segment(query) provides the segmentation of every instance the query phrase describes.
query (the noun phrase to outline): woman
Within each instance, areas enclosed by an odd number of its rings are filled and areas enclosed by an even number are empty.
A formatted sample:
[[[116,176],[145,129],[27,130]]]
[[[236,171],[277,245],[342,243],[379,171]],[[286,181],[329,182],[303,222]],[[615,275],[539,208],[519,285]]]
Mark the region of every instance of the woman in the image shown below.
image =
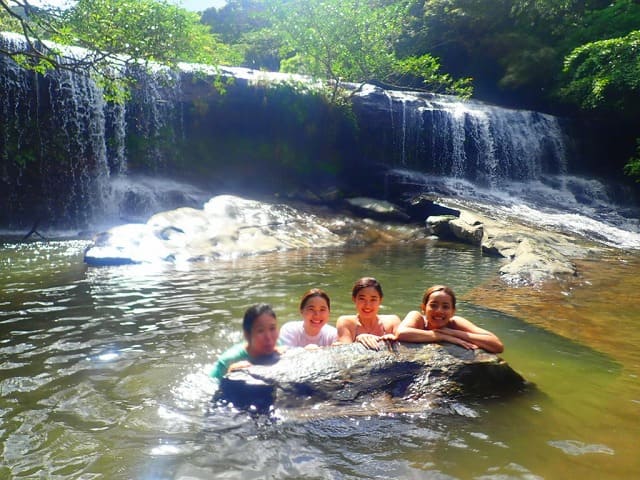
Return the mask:
[[[352,289],[352,300],[356,306],[357,315],[342,315],[337,319],[338,343],[348,343],[359,342],[371,349],[379,350],[378,341],[383,340],[396,340],[396,331],[401,321],[397,315],[378,315],[383,297],[382,287],[376,279],[371,277],[364,277],[356,281]]]
[[[328,325],[330,312],[330,299],[327,293],[320,289],[314,288],[305,293],[301,299],[299,309],[303,320],[288,322],[281,326],[280,332],[279,343],[284,346],[291,347],[299,347],[314,348],[318,347],[329,346],[336,342],[337,336],[337,331],[335,327]]]
[[[270,365],[278,361],[279,355],[276,349],[278,338],[278,329],[276,315],[271,306],[267,304],[257,304],[248,308],[244,314],[242,327],[246,343],[236,344],[224,352],[218,359],[209,376],[221,380],[227,372],[248,367],[253,364]]]
[[[498,337],[492,333],[477,326],[470,321],[460,316],[455,316],[456,306],[456,298],[452,289],[446,286],[436,285],[426,290],[422,298],[421,309],[424,314],[417,311],[412,311],[407,314],[397,331],[397,340],[402,341],[419,343],[443,341],[456,344],[468,349],[475,349],[480,348],[493,353],[501,353],[504,348],[502,343]]]

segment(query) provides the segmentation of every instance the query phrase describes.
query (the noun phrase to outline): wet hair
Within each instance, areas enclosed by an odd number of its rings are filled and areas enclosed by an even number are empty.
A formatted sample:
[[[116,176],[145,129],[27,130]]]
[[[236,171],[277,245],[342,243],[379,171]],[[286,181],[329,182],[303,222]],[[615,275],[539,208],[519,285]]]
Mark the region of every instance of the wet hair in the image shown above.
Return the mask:
[[[327,293],[321,289],[317,288],[313,288],[306,292],[301,298],[299,310],[302,311],[306,305],[308,301],[312,298],[317,297],[323,298],[326,302],[330,311],[330,299]]]
[[[258,317],[264,314],[267,314],[271,316],[275,319],[276,318],[276,314],[270,305],[265,303],[261,303],[252,306],[247,309],[244,315],[243,320],[242,327],[245,335],[250,335],[253,325]]]
[[[435,285],[428,288],[423,295],[422,300],[422,305],[426,305],[430,297],[433,293],[441,291],[445,293],[451,297],[452,305],[454,309],[456,306],[456,298],[455,294],[451,288],[447,286],[441,285]]]
[[[354,300],[361,289],[372,287],[377,291],[381,298],[383,297],[383,293],[382,288],[379,282],[375,278],[371,277],[363,277],[356,281],[352,289],[352,297]]]

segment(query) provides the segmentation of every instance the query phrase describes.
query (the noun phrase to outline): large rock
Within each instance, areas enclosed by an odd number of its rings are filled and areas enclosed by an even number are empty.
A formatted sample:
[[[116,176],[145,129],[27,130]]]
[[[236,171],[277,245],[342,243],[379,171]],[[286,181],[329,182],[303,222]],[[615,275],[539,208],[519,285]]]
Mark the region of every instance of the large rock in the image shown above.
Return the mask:
[[[395,342],[376,351],[368,349],[359,344],[344,345],[313,350],[296,349],[286,352],[277,364],[270,366],[253,366],[247,369],[229,373],[220,383],[217,399],[229,402],[239,408],[255,407],[262,412],[270,408],[292,408],[305,406],[319,402],[339,403],[362,401],[374,395],[385,394],[398,398],[410,400],[441,397],[448,398],[472,396],[493,396],[517,392],[523,389],[527,382],[499,357],[481,350],[468,350],[452,344],[418,344]]]
[[[596,247],[564,233],[529,226],[522,222],[518,223],[512,219],[491,217],[481,212],[472,212],[450,200],[460,212],[459,217],[447,215],[427,217],[426,222],[426,233],[448,240],[453,240],[479,246],[485,255],[505,258],[507,262],[501,266],[499,272],[503,280],[512,285],[538,285],[551,279],[576,276],[578,272],[572,259],[584,257],[591,251],[595,251]]]
[[[344,240],[324,226],[316,216],[283,204],[275,204],[246,199],[230,195],[220,195],[210,199],[202,209],[185,207],[159,213],[153,216],[145,224],[128,224],[115,227],[95,237],[94,243],[86,250],[84,260],[88,265],[114,265],[136,263],[212,260],[301,248],[322,248],[342,245]]]

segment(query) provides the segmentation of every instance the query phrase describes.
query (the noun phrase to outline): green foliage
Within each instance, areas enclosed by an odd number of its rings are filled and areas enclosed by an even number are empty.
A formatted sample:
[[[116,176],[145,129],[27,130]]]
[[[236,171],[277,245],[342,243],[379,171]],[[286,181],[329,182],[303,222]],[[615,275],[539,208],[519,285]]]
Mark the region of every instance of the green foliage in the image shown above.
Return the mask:
[[[594,41],[626,36],[631,32],[640,28],[640,3],[634,0],[618,0],[614,2],[607,2],[600,8],[587,11],[565,30],[563,43],[567,52],[580,45]]]
[[[21,30],[20,23],[17,18],[12,16],[4,9],[0,9],[0,31],[5,31],[20,32]]]
[[[103,86],[107,99],[120,101],[126,98],[133,79],[122,77],[118,70],[124,71],[123,67],[132,64],[149,68],[153,65],[175,66],[180,62],[193,62],[214,65],[237,64],[241,57],[239,52],[219,41],[200,20],[199,16],[165,0],[80,0],[66,10],[44,7],[39,9],[27,8],[29,14],[12,17],[13,23],[18,22],[22,31],[32,40],[31,47],[22,52],[0,52],[10,55],[27,68],[43,73],[52,68],[62,68],[89,73]],[[61,46],[54,50],[37,41],[46,37]],[[86,50],[65,50],[65,45],[84,48]],[[19,3],[29,6],[28,0]]]
[[[418,57],[414,56],[408,57],[397,61],[393,76],[397,75],[398,79],[394,83],[403,83],[414,84],[413,79],[419,79],[425,88],[434,91],[442,90],[444,93],[455,94],[464,98],[470,97],[473,90],[470,78],[454,79],[448,74],[444,74],[440,73],[440,64],[436,58],[428,54],[425,54]]]
[[[622,37],[588,43],[573,50],[565,59],[564,71],[568,78],[568,84],[561,90],[561,94],[566,98],[578,104],[585,109],[599,109],[638,113],[640,105],[640,29]]]
[[[145,61],[171,65],[180,61],[213,64],[223,63],[229,59],[230,51],[211,35],[208,28],[200,23],[199,16],[164,0],[79,0],[74,7],[64,13],[65,28],[56,33],[53,38],[57,42],[76,45],[117,55],[124,55]]]
[[[271,71],[278,71],[280,67],[280,59],[279,52],[281,45],[281,40],[270,31],[271,19],[266,13],[268,0],[228,0],[224,7],[219,9],[211,8],[203,12],[201,22],[210,26],[213,33],[219,36],[224,43],[244,54],[244,59],[238,64],[255,69],[265,69]]]
[[[628,162],[624,168],[625,173],[636,180],[636,182],[640,183],[640,137],[636,141],[636,153],[634,157],[630,158]]]
[[[466,81],[456,82],[450,76],[438,74],[439,66],[435,58],[427,56],[400,59],[395,50],[404,28],[410,23],[410,2],[406,0],[396,1],[326,0],[275,0],[269,4],[270,35],[276,35],[281,41],[281,70],[308,75],[315,78],[327,79],[333,87],[330,101],[335,101],[339,97],[338,90],[344,82],[362,83],[373,80],[400,82],[408,78],[419,78],[425,85],[448,91],[464,92],[461,88]]]

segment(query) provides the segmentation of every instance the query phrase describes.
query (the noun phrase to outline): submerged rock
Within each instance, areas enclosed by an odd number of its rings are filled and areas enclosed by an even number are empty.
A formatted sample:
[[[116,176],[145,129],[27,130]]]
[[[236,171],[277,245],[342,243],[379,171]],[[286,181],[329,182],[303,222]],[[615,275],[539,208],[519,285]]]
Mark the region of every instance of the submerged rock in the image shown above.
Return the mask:
[[[374,395],[387,394],[397,398],[412,400],[424,398],[489,397],[522,391],[526,384],[525,380],[497,355],[488,353],[483,350],[468,350],[452,344],[417,344],[396,342],[385,346],[378,351],[370,350],[359,344],[351,344],[313,350],[296,349],[286,352],[277,364],[270,366],[253,366],[247,369],[231,372],[222,380],[216,398],[230,403],[239,408],[253,407],[263,412],[270,408],[291,408],[307,406],[319,402],[339,403],[361,401]]]

